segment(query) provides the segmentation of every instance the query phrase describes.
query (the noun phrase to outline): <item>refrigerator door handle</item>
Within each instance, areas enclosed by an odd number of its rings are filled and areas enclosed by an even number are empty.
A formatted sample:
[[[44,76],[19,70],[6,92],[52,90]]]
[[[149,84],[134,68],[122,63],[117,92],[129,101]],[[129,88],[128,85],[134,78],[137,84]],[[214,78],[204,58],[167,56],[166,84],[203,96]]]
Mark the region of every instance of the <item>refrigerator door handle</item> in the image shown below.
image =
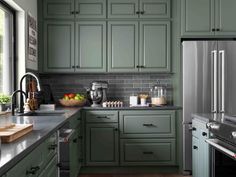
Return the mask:
[[[219,68],[220,70],[220,78],[219,83],[220,81],[219,86],[220,90],[219,94],[221,95],[219,95],[221,102],[220,100],[219,109],[220,113],[224,113],[225,111],[225,106],[224,108],[225,104],[225,52],[224,50],[220,50],[219,53],[220,60],[221,64],[221,68]]]
[[[211,67],[212,74],[211,75],[212,79],[211,77],[211,90],[212,88],[211,95],[211,109],[212,113],[216,113],[217,111],[217,50],[212,50],[214,51],[211,51],[212,62]]]

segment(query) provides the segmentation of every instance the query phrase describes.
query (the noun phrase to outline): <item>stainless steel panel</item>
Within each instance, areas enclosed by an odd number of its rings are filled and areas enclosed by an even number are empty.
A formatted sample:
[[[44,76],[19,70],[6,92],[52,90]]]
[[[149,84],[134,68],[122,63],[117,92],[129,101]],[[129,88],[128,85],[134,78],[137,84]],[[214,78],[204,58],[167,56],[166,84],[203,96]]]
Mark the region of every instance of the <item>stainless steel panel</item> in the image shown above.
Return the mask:
[[[184,141],[183,148],[183,169],[186,171],[191,171],[192,167],[192,131],[190,129],[191,124],[184,124],[183,127],[183,143]]]
[[[224,51],[224,60],[225,64],[224,68],[225,72],[223,74],[222,72],[222,77],[224,77],[224,85],[225,89],[224,89],[219,97],[219,99],[224,99],[225,104],[224,106],[225,110],[225,114],[230,115],[236,115],[236,70],[236,41],[219,41],[218,44],[218,50],[220,51]],[[221,97],[224,96],[224,98]]]

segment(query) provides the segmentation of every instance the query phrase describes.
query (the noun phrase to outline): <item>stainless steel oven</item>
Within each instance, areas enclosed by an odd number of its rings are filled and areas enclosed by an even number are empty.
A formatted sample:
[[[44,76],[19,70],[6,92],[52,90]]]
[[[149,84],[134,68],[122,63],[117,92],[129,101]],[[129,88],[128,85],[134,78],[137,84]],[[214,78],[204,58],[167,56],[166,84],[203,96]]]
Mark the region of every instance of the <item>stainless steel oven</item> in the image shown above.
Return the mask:
[[[227,119],[229,117],[225,116],[219,121],[211,122],[207,124],[207,126],[211,134],[211,139],[207,139],[206,141],[210,146],[211,158],[210,156],[211,177],[236,177],[236,123],[235,125],[236,118],[232,118],[233,122]]]

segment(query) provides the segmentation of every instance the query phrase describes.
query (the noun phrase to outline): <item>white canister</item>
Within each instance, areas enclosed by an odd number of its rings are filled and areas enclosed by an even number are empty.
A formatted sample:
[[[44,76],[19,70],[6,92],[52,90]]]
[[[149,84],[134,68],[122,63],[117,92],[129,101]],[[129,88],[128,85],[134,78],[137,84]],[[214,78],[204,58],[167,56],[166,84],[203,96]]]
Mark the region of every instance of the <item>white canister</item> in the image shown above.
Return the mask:
[[[146,100],[148,99],[144,98],[140,98],[140,104],[143,106],[147,105],[146,104]]]
[[[130,96],[130,106],[137,106],[138,104],[138,96]]]

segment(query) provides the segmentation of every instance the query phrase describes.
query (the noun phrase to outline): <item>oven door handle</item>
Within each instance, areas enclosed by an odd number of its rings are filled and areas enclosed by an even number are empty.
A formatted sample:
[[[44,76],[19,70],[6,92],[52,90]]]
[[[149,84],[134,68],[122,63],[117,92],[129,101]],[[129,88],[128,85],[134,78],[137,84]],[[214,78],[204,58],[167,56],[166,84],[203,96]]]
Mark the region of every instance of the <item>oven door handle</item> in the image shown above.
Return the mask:
[[[216,139],[206,139],[205,142],[206,142],[212,146],[216,149],[221,151],[231,157],[235,160],[236,160],[236,153],[232,151],[227,148],[224,147],[218,143],[216,142],[221,142],[220,140]]]

